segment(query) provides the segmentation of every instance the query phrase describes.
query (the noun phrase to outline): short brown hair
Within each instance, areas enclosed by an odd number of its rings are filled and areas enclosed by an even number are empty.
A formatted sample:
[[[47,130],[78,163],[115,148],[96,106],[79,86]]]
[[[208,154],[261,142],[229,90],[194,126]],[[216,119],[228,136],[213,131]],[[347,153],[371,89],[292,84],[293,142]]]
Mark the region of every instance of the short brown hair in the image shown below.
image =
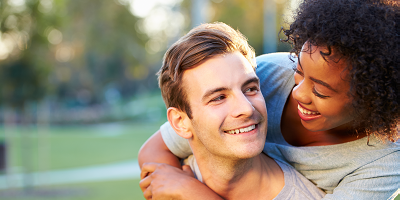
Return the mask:
[[[214,56],[238,51],[250,62],[254,70],[256,66],[254,58],[256,57],[253,49],[247,42],[246,37],[226,24],[220,22],[214,23],[203,24],[194,28],[170,47],[164,55],[163,64],[157,75],[158,75],[159,86],[161,89],[162,96],[167,107],[174,107],[186,112],[189,118],[192,119],[192,115],[189,103],[188,103],[186,94],[182,86],[182,77],[184,71],[195,67],[199,64]]]

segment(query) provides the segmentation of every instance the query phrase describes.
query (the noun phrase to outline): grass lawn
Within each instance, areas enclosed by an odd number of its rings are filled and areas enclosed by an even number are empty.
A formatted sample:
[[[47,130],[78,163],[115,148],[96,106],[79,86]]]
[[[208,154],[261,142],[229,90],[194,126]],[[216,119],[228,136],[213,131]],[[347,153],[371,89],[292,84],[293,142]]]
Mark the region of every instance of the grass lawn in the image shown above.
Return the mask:
[[[29,171],[40,171],[66,169],[96,165],[106,164],[136,159],[138,151],[146,139],[159,128],[163,121],[159,122],[147,123],[124,122],[94,125],[77,126],[35,127],[24,128],[18,127],[0,127],[0,137],[4,137],[5,133],[11,136],[8,141],[9,159],[9,164],[12,170],[17,172],[25,170],[28,163]],[[76,200],[80,199],[91,200],[106,200],[143,199],[142,194],[138,185],[139,180],[119,180],[115,181],[93,182],[64,185],[57,185],[49,187],[39,187],[34,189],[41,195],[38,196],[34,193],[30,193],[29,197],[20,195],[21,191],[5,190],[0,190],[0,199],[12,199],[16,200],[29,198],[30,200],[39,199],[66,199]],[[15,191],[14,195],[8,197],[6,196]],[[54,196],[52,193],[58,193],[62,194]]]
[[[29,128],[13,128],[7,131],[11,138],[8,144],[10,156],[11,166],[19,168],[24,165],[24,155],[28,154],[29,159],[33,164],[33,171],[42,171],[41,167],[53,170],[78,167],[91,165],[104,164],[121,161],[136,159],[138,151],[146,139],[157,130],[162,122],[145,124],[140,124],[132,122],[121,122],[108,124],[77,126],[53,127],[42,130],[33,127]],[[0,136],[4,135],[4,128],[0,132]]]
[[[77,184],[61,185],[49,187],[40,187],[36,188],[33,192],[24,194],[21,190],[10,190],[8,191],[0,190],[0,199],[5,200],[144,200],[142,193],[138,185],[139,180],[123,180],[119,181],[97,182],[81,183]]]

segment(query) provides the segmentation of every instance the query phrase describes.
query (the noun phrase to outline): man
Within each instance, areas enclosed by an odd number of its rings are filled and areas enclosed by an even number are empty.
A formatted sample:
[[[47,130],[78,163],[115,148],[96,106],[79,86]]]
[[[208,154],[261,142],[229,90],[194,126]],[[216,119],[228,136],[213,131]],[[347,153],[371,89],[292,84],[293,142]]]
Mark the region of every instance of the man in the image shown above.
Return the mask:
[[[199,179],[221,197],[227,199],[321,199],[325,194],[285,162],[276,161],[262,153],[265,141],[267,129],[267,113],[264,99],[260,91],[260,84],[255,72],[254,52],[242,35],[223,23],[216,24],[204,24],[192,30],[188,34],[172,45],[165,55],[163,65],[159,73],[159,83],[165,103],[168,108],[167,114],[168,120],[175,132],[180,136],[188,140],[194,156],[187,160]],[[158,199],[151,195],[153,190],[161,189],[152,181],[157,180],[157,173],[147,175],[155,168],[160,168],[163,164],[143,164],[141,187],[147,199]],[[192,197],[173,197],[182,199],[193,198],[197,195],[192,193]]]

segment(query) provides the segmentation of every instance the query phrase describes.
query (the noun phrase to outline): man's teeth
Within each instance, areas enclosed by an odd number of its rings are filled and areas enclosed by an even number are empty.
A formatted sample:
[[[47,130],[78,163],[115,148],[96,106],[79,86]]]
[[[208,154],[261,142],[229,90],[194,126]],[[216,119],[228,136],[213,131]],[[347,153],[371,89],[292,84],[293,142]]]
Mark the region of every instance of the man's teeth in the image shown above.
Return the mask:
[[[319,112],[315,112],[307,110],[303,108],[299,105],[298,104],[298,108],[302,114],[315,115],[321,114]]]
[[[244,128],[236,129],[228,131],[227,132],[227,133],[232,134],[237,134],[251,131],[251,130],[255,129],[255,125],[251,125],[251,126]]]

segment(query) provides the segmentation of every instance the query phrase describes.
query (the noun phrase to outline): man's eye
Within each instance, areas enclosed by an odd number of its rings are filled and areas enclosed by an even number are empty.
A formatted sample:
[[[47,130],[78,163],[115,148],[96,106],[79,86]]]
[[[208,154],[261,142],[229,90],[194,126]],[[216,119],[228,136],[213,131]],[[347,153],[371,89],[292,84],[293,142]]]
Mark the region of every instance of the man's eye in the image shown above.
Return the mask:
[[[225,97],[224,95],[221,95],[211,100],[210,102],[220,101],[226,98]]]
[[[245,92],[246,93],[255,93],[259,91],[258,87],[250,87],[252,88],[248,88]]]

